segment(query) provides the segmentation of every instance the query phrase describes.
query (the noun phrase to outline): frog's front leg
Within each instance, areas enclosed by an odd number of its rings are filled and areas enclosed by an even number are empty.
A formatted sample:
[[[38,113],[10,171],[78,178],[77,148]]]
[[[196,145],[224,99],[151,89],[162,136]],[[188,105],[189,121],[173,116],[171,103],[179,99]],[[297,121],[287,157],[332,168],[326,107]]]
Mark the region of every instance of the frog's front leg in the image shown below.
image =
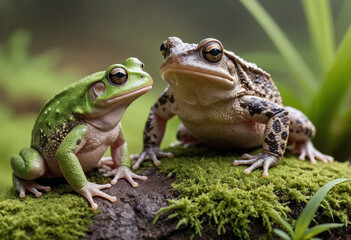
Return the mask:
[[[137,187],[138,183],[133,180],[133,178],[144,181],[148,180],[146,176],[141,176],[133,173],[130,169],[130,160],[128,154],[127,142],[126,141],[120,124],[120,133],[115,143],[111,145],[112,164],[105,158],[101,159],[98,166],[102,167],[106,169],[101,161],[105,162],[105,166],[109,167],[112,169],[106,172],[103,176],[108,177],[112,176],[111,184],[113,185],[117,183],[118,179],[125,178],[133,187]]]
[[[157,101],[152,107],[145,125],[143,137],[143,150],[140,154],[132,156],[133,160],[137,159],[136,163],[131,168],[135,170],[138,169],[140,165],[144,160],[151,159],[156,167],[162,163],[158,159],[158,157],[165,157],[172,158],[173,154],[168,152],[164,152],[159,149],[165,130],[167,121],[174,116],[172,109],[175,108],[175,101],[173,95],[168,88],[162,93],[162,94]]]
[[[42,190],[48,192],[52,189],[48,186],[44,186],[37,184],[34,180],[41,177],[45,174],[46,170],[46,164],[44,159],[40,153],[36,149],[32,148],[24,148],[20,151],[20,155],[14,155],[11,159],[11,165],[14,172],[13,177],[13,183],[21,198],[25,197],[27,191],[33,193],[37,197],[39,197],[43,194],[38,190]]]
[[[259,167],[263,167],[263,172],[262,176],[265,178],[268,177],[268,171],[269,167],[276,165],[280,160],[285,151],[288,137],[289,125],[288,111],[284,107],[277,104],[261,98],[252,96],[244,96],[236,101],[237,107],[243,111],[241,113],[246,121],[251,121],[266,124],[264,135],[263,149],[261,153],[254,156],[245,153],[242,157],[246,160],[234,160],[233,165],[251,164],[251,166],[243,171],[245,174],[249,174],[255,169]]]
[[[294,108],[290,107],[286,107],[289,113],[290,124],[289,129],[289,134],[288,143],[291,144],[295,143],[295,147],[291,150],[293,154],[298,154],[300,160],[305,160],[305,156],[310,159],[311,164],[316,165],[316,159],[321,161],[324,163],[333,162],[333,157],[324,154],[315,149],[310,139],[315,135],[315,128],[311,121],[300,111]]]
[[[101,185],[90,182],[87,181],[85,174],[79,161],[76,154],[82,148],[86,142],[85,136],[87,135],[88,130],[87,126],[83,125],[79,125],[72,129],[62,142],[56,153],[56,158],[58,162],[60,168],[63,175],[72,188],[78,193],[87,199],[91,205],[92,209],[97,209],[98,205],[93,201],[93,196],[99,196],[107,199],[113,202],[117,200],[117,198],[109,195],[101,191],[101,189],[112,187],[110,184]]]

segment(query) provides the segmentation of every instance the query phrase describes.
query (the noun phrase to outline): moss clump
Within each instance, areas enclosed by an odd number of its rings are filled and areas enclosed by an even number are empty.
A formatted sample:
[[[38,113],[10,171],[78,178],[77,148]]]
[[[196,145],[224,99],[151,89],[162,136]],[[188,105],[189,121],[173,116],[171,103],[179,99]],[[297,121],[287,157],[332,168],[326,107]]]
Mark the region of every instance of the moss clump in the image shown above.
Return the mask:
[[[31,194],[27,194],[26,198],[20,199],[17,192],[12,188],[0,197],[0,239],[79,239],[85,236],[85,232],[87,232],[92,223],[92,216],[99,211],[92,211],[86,200],[82,197],[76,194],[66,182],[61,180],[56,180],[56,187],[52,185],[52,191],[48,193],[44,193],[40,198],[36,198]],[[89,179],[99,183],[109,181],[109,179],[103,179],[97,175],[97,171],[93,171],[89,173]],[[57,185],[57,181],[62,183]]]
[[[256,170],[247,176],[242,173],[246,166],[233,167],[232,160],[239,159],[239,155],[202,148],[193,148],[186,150],[180,147],[166,149],[175,153],[176,158],[170,159],[163,159],[159,169],[163,172],[175,176],[176,180],[172,187],[180,193],[179,199],[169,201],[169,206],[160,210],[157,215],[167,212],[171,212],[170,217],[181,216],[177,226],[184,224],[190,226],[195,230],[196,234],[200,235],[204,224],[208,224],[216,228],[219,235],[225,232],[229,227],[235,235],[241,238],[249,238],[251,220],[257,219],[261,221],[268,234],[272,232],[272,225],[276,222],[274,211],[278,212],[285,218],[294,223],[295,219],[291,219],[289,204],[300,203],[305,204],[316,191],[326,183],[334,179],[351,176],[351,167],[349,163],[342,163],[336,162],[326,165],[319,163],[314,167],[307,161],[302,162],[292,156],[284,157],[278,165],[270,169],[268,179],[261,178],[262,169]],[[346,209],[351,209],[351,184],[347,182],[333,188],[321,204],[322,212],[331,221],[349,223],[350,219],[350,212]]]

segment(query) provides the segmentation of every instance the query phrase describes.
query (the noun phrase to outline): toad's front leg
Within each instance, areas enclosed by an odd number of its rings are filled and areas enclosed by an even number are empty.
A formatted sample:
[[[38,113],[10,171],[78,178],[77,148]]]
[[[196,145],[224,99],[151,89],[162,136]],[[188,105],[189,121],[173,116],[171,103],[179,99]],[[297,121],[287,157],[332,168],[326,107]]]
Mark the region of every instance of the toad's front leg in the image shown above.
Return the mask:
[[[244,170],[244,174],[250,174],[255,169],[259,167],[263,167],[263,172],[262,176],[267,179],[268,175],[268,169],[272,166],[276,165],[280,160],[285,151],[287,143],[288,137],[289,123],[288,112],[284,107],[277,104],[261,98],[252,96],[244,96],[236,101],[237,106],[236,107],[242,110],[242,114],[245,121],[252,121],[266,124],[264,135],[263,149],[261,153],[254,156],[245,153],[242,157],[246,160],[235,160],[232,164],[236,166],[244,164],[252,166]]]
[[[114,177],[111,181],[112,185],[116,184],[119,179],[124,178],[134,187],[138,187],[138,183],[132,179],[138,179],[144,181],[148,180],[146,176],[141,176],[133,173],[130,169],[130,160],[128,154],[127,144],[120,123],[119,125],[120,129],[120,133],[115,143],[111,145],[111,156],[112,156],[111,160],[104,158],[102,158],[98,164],[98,167],[109,170],[102,176],[109,177]]]

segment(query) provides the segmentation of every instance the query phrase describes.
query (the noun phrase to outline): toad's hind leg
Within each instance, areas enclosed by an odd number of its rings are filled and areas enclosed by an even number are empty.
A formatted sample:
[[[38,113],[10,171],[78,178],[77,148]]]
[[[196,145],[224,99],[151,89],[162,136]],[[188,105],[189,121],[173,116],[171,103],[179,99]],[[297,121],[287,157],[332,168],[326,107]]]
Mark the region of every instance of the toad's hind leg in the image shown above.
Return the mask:
[[[36,150],[32,148],[24,148],[20,151],[20,155],[14,155],[11,159],[11,165],[14,172],[13,177],[13,183],[21,198],[24,197],[27,191],[33,193],[36,197],[40,197],[42,194],[39,190],[43,190],[48,192],[52,189],[47,186],[42,186],[33,181],[34,180],[44,175],[46,171],[46,164],[43,158],[40,153]]]
[[[179,144],[183,146],[186,148],[196,146],[202,143],[201,142],[189,132],[183,124],[180,124],[178,128],[177,135],[177,140],[181,143]]]
[[[324,154],[315,149],[310,139],[315,135],[315,128],[311,121],[300,111],[294,108],[290,107],[286,107],[289,113],[290,124],[289,127],[289,133],[288,144],[292,144],[295,143],[295,147],[291,150],[293,154],[298,154],[300,160],[305,160],[305,157],[309,158],[312,164],[316,164],[316,158],[324,163],[327,163],[333,161],[333,157]]]

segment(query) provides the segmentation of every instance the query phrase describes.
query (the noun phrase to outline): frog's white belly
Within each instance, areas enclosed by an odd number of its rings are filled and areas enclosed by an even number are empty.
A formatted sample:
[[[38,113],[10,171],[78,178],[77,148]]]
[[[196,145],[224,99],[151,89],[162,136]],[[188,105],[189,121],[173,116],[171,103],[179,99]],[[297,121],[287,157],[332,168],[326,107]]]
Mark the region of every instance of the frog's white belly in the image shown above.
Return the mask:
[[[217,124],[209,121],[201,122],[189,122],[182,120],[183,125],[185,126],[190,133],[194,135],[197,139],[206,144],[214,147],[225,148],[251,148],[260,146],[263,142],[263,136],[265,125],[263,124],[248,121],[246,122],[230,124]]]
[[[265,128],[265,124],[263,124],[251,121],[245,118],[245,115],[242,109],[234,99],[228,99],[230,100],[220,102],[206,106],[199,104],[187,104],[186,102],[178,101],[180,102],[174,110],[174,112],[180,119],[187,130],[199,140],[211,146],[223,148],[251,148],[261,146],[263,142],[263,138]]]
[[[97,164],[104,154],[110,145],[114,143],[117,139],[120,131],[119,125],[112,129],[108,131],[103,131],[96,128],[88,124],[88,133],[85,138],[86,142],[82,148],[76,154],[77,157],[82,167],[84,172],[86,172],[97,166]],[[57,160],[58,159],[52,159],[51,161],[47,161],[47,165],[50,173],[47,177],[61,177],[63,176]]]

